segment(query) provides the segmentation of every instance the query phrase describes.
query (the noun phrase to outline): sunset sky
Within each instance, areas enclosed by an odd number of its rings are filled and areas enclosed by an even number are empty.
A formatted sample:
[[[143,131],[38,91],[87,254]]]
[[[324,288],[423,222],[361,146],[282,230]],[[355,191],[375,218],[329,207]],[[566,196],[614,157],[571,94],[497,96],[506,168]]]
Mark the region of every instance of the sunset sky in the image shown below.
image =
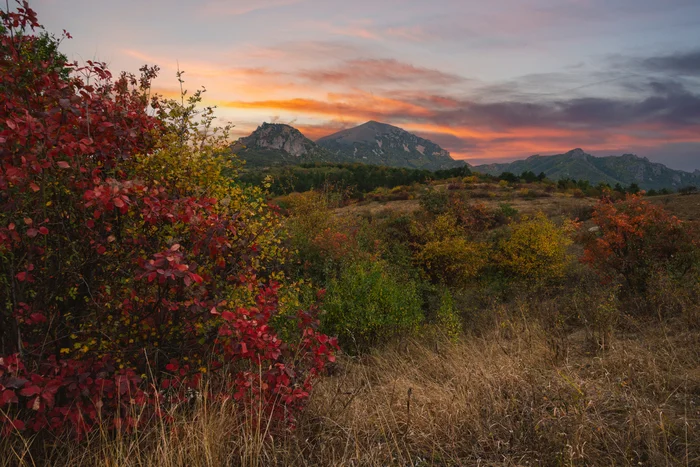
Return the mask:
[[[264,121],[293,124],[312,140],[371,119],[396,125],[437,142],[454,155],[471,163],[511,160],[535,154],[558,154],[578,146],[595,155],[634,153],[679,169],[700,169],[700,0],[251,0],[247,1],[83,0],[30,0],[44,26],[51,32],[69,31],[75,37],[61,44],[69,59],[106,61],[112,71],[135,71],[144,63],[159,65],[162,73],[155,86],[163,93],[176,91],[176,66],[184,70],[187,88],[207,87],[206,102],[218,105],[221,118],[236,125],[234,138],[249,133]]]

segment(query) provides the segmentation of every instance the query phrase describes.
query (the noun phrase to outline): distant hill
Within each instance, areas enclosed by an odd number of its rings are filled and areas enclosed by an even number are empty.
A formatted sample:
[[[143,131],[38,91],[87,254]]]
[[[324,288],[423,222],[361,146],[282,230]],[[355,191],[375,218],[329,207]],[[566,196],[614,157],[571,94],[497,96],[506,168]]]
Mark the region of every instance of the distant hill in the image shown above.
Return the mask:
[[[523,160],[500,164],[486,164],[473,167],[474,171],[495,175],[507,172],[518,174],[528,171],[538,174],[544,172],[548,178],[556,180],[564,178],[570,178],[580,180],[587,180],[593,184],[602,182],[612,185],[619,183],[625,187],[635,182],[643,189],[679,188],[690,185],[700,186],[700,170],[693,173],[671,169],[662,164],[652,162],[647,159],[631,154],[626,154],[619,156],[596,157],[586,153],[581,149],[577,148],[564,154],[548,156],[535,155]]]
[[[349,162],[343,158],[319,146],[314,142],[303,135],[300,131],[293,127],[285,124],[264,123],[248,136],[241,138],[231,146],[232,151],[241,159],[246,161],[247,167],[256,168],[316,162]]]
[[[446,169],[465,166],[466,162],[454,160],[449,152],[432,142],[394,126],[374,121],[370,121],[358,126],[347,129],[322,138],[317,141],[318,145],[340,157],[367,164],[433,170]]]

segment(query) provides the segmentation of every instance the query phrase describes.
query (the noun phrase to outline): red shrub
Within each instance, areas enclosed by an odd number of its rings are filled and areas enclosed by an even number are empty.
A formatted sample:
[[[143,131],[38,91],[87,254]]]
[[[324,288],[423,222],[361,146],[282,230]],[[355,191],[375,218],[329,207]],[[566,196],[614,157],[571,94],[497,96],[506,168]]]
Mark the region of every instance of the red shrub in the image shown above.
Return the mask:
[[[164,414],[164,407],[185,399],[189,388],[198,388],[203,373],[226,369],[234,378],[210,386],[220,397],[233,396],[251,411],[261,406],[266,413],[289,422],[308,397],[311,381],[332,357],[336,341],[316,332],[316,308],[297,313],[298,338],[293,346],[280,340],[269,322],[278,311],[276,284],[266,279],[264,271],[274,271],[275,252],[260,251],[261,220],[228,207],[232,201],[205,195],[188,196],[166,177],[145,180],[135,168],[134,159],[166,151],[165,143],[183,139],[182,126],[167,121],[183,109],[171,113],[157,97],[147,98],[156,69],[144,67],[140,78],[123,73],[115,82],[104,64],[90,62],[84,67],[66,64],[55,50],[55,41],[31,33],[38,25],[35,14],[25,3],[15,12],[3,12],[0,42],[0,429],[6,434],[15,430],[70,430],[80,437],[102,421],[125,430]],[[257,205],[253,211],[265,220],[276,216]],[[254,304],[241,298],[240,290],[258,297]],[[159,119],[146,113],[147,104],[158,111]],[[68,78],[67,69],[83,78]]]
[[[644,200],[641,195],[627,195],[626,199],[619,201],[613,201],[608,198],[602,199],[596,207],[592,218],[599,229],[598,233],[588,238],[582,261],[591,265],[604,277],[609,280],[620,278],[629,293],[640,293],[646,291],[648,280],[655,271],[662,270],[679,278],[691,272],[698,264],[698,246],[697,237],[688,225],[666,211],[660,206]]]

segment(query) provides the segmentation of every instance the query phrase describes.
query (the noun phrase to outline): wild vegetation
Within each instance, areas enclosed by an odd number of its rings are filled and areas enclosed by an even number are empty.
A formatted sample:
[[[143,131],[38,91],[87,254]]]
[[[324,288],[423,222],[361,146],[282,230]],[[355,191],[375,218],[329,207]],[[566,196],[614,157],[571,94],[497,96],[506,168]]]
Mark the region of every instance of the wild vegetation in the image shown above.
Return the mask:
[[[352,165],[309,165],[243,181],[238,160],[227,152],[226,128],[216,128],[213,109],[201,106],[201,91],[175,102],[153,94],[149,87],[158,69],[143,67],[140,77],[124,74],[115,80],[103,64],[71,65],[58,51],[59,40],[41,33],[35,13],[25,4],[14,11],[2,11],[0,92],[0,465],[441,465],[697,465],[700,460],[700,239],[697,220],[688,218],[699,195],[692,193],[649,198],[634,187],[623,189],[571,180],[554,182],[532,172],[488,177],[460,168],[433,173]]]
[[[209,396],[239,400],[243,408],[293,425],[294,413],[307,400],[312,381],[332,357],[335,341],[316,331],[316,307],[311,303],[303,312],[283,300],[293,286],[281,269],[287,255],[281,240],[279,218],[266,205],[262,190],[241,188],[222,175],[226,162],[216,154],[222,146],[222,132],[214,129],[211,109],[196,111],[201,92],[177,103],[149,95],[149,85],[157,70],[144,67],[139,78],[125,73],[115,80],[102,64],[89,62],[83,67],[47,60],[47,42],[28,33],[38,26],[34,13],[27,6],[2,16],[6,30],[2,37],[2,170],[0,174],[0,266],[1,270],[0,399],[2,434],[65,432],[79,439],[99,426],[130,431],[171,415],[166,408],[188,400],[207,374]],[[269,322],[282,316],[288,319],[284,340]],[[62,74],[67,67],[74,79]]]

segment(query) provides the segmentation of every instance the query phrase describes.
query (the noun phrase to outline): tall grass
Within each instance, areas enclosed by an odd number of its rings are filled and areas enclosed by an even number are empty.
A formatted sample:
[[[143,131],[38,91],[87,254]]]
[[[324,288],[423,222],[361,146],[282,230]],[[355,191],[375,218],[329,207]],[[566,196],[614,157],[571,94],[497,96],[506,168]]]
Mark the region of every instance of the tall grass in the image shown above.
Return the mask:
[[[0,465],[113,466],[159,466],[376,465],[700,465],[700,333],[674,323],[629,324],[602,350],[588,340],[583,330],[569,335],[567,357],[558,359],[545,332],[532,323],[507,322],[479,336],[469,336],[457,341],[406,341],[392,344],[368,356],[341,358],[333,373],[317,385],[310,403],[294,430],[271,431],[266,421],[242,417],[231,402],[197,401],[191,409],[181,412],[172,425],[160,425],[143,432],[115,437],[102,430],[81,444],[63,439],[42,438],[5,440],[1,446]]]

